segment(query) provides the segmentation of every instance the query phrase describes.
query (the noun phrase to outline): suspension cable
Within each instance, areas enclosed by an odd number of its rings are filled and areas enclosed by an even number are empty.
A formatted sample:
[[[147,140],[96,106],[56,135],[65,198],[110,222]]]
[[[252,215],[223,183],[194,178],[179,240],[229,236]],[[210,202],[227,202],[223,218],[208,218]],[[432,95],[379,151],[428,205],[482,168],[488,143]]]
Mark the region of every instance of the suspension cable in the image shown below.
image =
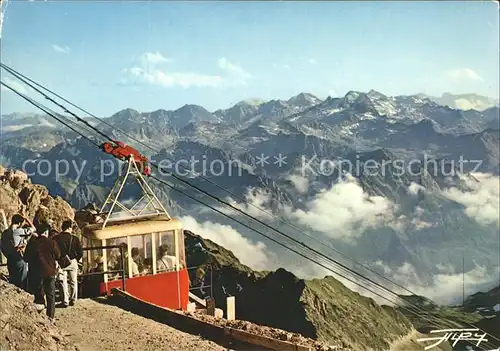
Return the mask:
[[[99,148],[101,146],[93,140],[89,138],[71,126],[65,121],[63,120],[64,116],[57,117],[55,112],[49,108],[37,102],[33,99],[18,91],[4,82],[0,80],[0,84],[4,86],[34,106],[38,108],[44,112],[48,115],[52,117],[65,126],[74,132],[86,139]]]
[[[32,88],[40,94],[46,99],[58,106],[66,113],[70,114],[80,122],[84,123],[87,126],[93,129],[97,133],[106,139],[115,144],[115,141],[105,134],[101,132],[96,128],[79,116],[67,109],[64,105],[60,104],[39,89],[30,84],[31,89]],[[5,69],[10,73],[20,80],[29,85],[23,77],[15,71],[9,67],[2,63],[0,63],[0,66]]]
[[[218,213],[255,232],[290,251],[310,261],[336,275],[364,289],[393,304],[399,305],[399,307],[409,313],[428,321],[432,325],[439,328],[443,326],[448,327],[454,327],[449,321],[444,322],[441,318],[434,316],[426,316],[428,312],[409,302],[400,298],[397,294],[393,293],[395,296],[405,302],[401,304],[378,292],[370,289],[365,285],[338,272],[308,255],[302,252],[300,248],[293,248],[246,224],[239,220],[232,217],[220,210],[193,196],[161,179],[154,176],[151,177],[171,189],[205,206]],[[468,340],[463,340],[474,346],[475,344]],[[488,335],[488,333],[474,326],[474,327]],[[347,273],[352,272],[347,267]],[[423,311],[424,316],[418,312]],[[480,349],[485,350],[483,345]],[[383,288],[386,292],[389,289]],[[439,321],[443,324],[438,324]],[[346,271],[341,269],[344,273]]]
[[[188,186],[192,187],[206,195],[218,201],[247,216],[261,224],[271,229],[288,238],[294,242],[308,249],[314,251],[315,255],[319,255],[325,259],[339,265],[350,272],[361,277],[363,279],[367,280],[381,288],[385,290],[393,293],[392,291],[369,279],[355,271],[341,264],[319,252],[313,249],[301,242],[296,240],[297,239],[292,238],[280,231],[279,231],[265,223],[253,217],[248,215],[239,209],[216,197],[180,178],[173,174],[171,174],[174,178],[188,185]],[[80,118],[68,110],[63,106],[57,103],[52,99],[49,98],[49,100],[55,103],[62,108],[67,112],[77,117],[77,119],[81,121],[81,118]],[[85,121],[85,123],[105,137],[112,141],[109,137],[102,133],[96,128],[92,126]],[[75,130],[70,128],[87,139],[90,140],[80,133]],[[57,119],[56,117],[51,114],[48,114],[53,117]],[[152,166],[158,168],[157,164]],[[234,218],[228,217],[229,218],[235,220]],[[405,302],[407,305],[408,303],[406,300]],[[46,96],[43,92],[42,95]],[[26,99],[26,97],[19,95],[21,96]],[[94,144],[99,147],[95,142]],[[296,253],[298,252],[291,250]],[[61,122],[62,123],[66,125],[65,123]],[[155,179],[159,179],[155,177]],[[29,98],[28,98],[28,99],[33,100]]]

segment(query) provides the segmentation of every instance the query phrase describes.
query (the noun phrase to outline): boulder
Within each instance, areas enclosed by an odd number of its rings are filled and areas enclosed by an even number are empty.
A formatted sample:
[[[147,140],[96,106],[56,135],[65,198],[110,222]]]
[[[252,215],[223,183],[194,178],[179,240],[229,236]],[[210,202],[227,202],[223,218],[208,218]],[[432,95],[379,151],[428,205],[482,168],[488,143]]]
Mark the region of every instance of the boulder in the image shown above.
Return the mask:
[[[36,222],[46,221],[53,226],[56,230],[60,230],[63,221],[67,219],[74,219],[75,215],[74,211],[70,205],[60,197],[55,198],[50,195],[48,190],[45,186],[32,184],[25,173],[18,171],[9,170],[0,165],[0,206],[4,211],[9,224],[13,215],[17,213],[21,213]]]

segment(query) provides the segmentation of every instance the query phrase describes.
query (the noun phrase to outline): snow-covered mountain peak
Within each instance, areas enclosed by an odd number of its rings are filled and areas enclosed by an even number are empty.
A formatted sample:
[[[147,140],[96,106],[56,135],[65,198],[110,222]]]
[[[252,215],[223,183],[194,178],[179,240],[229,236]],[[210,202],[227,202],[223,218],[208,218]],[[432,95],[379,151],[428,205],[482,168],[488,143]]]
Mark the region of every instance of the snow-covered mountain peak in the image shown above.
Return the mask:
[[[311,94],[307,93],[301,93],[297,95],[290,98],[287,102],[292,105],[307,105],[312,106],[320,103],[322,100]]]

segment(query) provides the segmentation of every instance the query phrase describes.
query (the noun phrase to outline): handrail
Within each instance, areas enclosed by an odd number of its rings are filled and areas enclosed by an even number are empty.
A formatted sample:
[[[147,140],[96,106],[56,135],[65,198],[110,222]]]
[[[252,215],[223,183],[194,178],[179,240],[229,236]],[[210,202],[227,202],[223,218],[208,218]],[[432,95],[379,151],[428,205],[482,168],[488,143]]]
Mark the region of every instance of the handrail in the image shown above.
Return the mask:
[[[202,265],[197,265],[199,266],[186,267],[187,271],[193,270],[199,268],[205,268],[203,269],[209,268],[210,276],[210,283],[209,285],[205,285],[205,275],[204,275],[199,287],[194,287],[192,288],[190,287],[189,291],[200,290],[207,288],[210,288],[210,297],[213,297],[213,270],[211,267],[207,267]]]

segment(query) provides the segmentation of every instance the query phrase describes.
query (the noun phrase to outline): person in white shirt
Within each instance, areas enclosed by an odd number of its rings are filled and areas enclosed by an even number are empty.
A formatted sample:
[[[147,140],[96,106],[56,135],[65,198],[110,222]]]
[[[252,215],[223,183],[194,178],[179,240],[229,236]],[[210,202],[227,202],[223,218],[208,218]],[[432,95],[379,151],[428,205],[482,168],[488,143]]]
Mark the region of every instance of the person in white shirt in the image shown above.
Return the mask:
[[[158,255],[159,259],[158,259],[156,264],[158,273],[159,272],[166,271],[170,271],[175,269],[176,257],[168,254],[169,249],[168,245],[164,244],[163,244],[159,247],[158,251]]]

